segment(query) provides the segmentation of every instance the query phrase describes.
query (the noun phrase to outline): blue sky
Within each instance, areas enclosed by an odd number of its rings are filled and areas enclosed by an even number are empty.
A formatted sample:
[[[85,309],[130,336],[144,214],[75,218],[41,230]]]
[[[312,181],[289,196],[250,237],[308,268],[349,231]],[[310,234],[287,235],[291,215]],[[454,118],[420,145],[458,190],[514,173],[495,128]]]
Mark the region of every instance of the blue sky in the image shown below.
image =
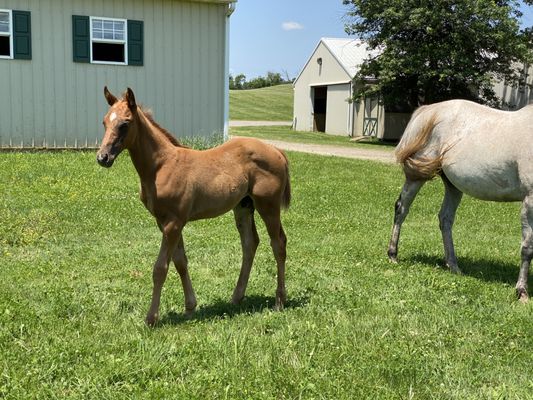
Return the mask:
[[[235,11],[231,17],[230,38],[230,74],[244,73],[248,79],[266,74],[268,71],[286,73],[292,78],[296,76],[311,54],[321,37],[349,37],[344,31],[343,18],[348,8],[342,5],[342,0],[238,0]],[[522,26],[533,26],[533,6],[522,6],[523,15]]]

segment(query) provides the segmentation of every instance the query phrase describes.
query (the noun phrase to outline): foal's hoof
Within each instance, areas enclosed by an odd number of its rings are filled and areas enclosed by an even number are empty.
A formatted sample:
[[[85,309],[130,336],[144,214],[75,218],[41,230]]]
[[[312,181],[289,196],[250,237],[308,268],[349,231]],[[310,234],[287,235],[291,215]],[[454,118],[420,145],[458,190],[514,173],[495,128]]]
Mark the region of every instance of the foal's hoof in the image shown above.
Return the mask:
[[[244,296],[232,296],[231,303],[231,304],[236,305],[237,305],[241,304],[242,300],[243,300]]]
[[[145,320],[146,325],[150,327],[154,327],[156,325],[159,318],[159,316],[158,314],[154,314],[152,315],[147,315],[146,319]]]
[[[392,250],[388,250],[388,255],[389,261],[396,264],[397,262],[398,264],[397,256],[397,252],[396,252]]]
[[[276,293],[276,299],[274,307],[275,312],[276,311],[282,311],[284,307],[284,305],[286,301],[286,294],[285,290],[278,290]]]
[[[184,313],[185,317],[190,318],[195,314],[196,306],[195,304],[194,306],[188,307],[190,306],[186,306]]]

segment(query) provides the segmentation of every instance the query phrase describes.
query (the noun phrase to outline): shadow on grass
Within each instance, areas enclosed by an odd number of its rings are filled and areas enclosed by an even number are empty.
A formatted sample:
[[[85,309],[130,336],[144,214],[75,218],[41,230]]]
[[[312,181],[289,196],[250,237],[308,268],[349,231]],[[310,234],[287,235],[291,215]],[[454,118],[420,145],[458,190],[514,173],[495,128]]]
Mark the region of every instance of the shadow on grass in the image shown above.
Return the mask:
[[[481,258],[459,257],[458,264],[463,274],[487,282],[500,282],[514,285],[518,279],[519,265],[508,262],[498,262]],[[439,265],[444,269],[445,267],[443,258],[435,256],[426,255],[422,254],[418,254],[402,260],[403,262],[420,263],[432,265]]]
[[[274,297],[253,295],[255,296],[246,296],[238,306],[231,303],[226,299],[220,299],[211,304],[206,305],[199,308],[191,315],[187,315],[183,313],[179,313],[172,311],[163,316],[158,323],[159,326],[168,325],[178,325],[188,321],[199,321],[232,318],[237,315],[246,314],[259,313],[268,308],[273,308],[275,301]],[[294,309],[303,307],[307,305],[309,301],[309,297],[304,296],[288,299],[284,305],[284,309]]]

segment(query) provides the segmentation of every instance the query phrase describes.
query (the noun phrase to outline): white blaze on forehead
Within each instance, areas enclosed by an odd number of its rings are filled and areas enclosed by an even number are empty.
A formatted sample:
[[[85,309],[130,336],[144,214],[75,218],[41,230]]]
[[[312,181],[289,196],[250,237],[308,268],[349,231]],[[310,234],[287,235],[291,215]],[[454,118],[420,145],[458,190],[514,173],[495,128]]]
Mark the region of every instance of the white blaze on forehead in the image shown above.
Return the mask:
[[[117,116],[115,112],[113,112],[110,116],[109,118],[110,122],[113,122],[116,118]]]

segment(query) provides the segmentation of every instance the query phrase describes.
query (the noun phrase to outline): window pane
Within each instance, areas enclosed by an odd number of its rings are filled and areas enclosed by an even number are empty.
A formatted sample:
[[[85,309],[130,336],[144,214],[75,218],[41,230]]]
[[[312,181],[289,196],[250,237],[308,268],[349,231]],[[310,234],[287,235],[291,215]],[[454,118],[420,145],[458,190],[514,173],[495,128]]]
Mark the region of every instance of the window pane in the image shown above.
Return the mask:
[[[9,36],[0,36],[0,56],[11,56],[10,51],[10,40]]]
[[[93,19],[93,29],[97,29],[101,30],[102,28],[103,21],[99,19]]]
[[[113,32],[109,30],[105,30],[104,33],[104,39],[114,39]]]
[[[112,30],[113,28],[113,21],[104,21],[104,29],[107,30]]]
[[[102,43],[92,43],[93,55],[93,61],[116,62],[125,62],[125,48],[124,44]]]
[[[9,13],[5,12],[0,12],[0,32],[9,32]]]
[[[115,33],[115,39],[118,40],[122,40],[126,39],[124,37],[124,33],[120,32],[116,32],[118,33]]]
[[[93,38],[97,39],[101,39],[103,38],[103,34],[101,30],[93,30]]]

